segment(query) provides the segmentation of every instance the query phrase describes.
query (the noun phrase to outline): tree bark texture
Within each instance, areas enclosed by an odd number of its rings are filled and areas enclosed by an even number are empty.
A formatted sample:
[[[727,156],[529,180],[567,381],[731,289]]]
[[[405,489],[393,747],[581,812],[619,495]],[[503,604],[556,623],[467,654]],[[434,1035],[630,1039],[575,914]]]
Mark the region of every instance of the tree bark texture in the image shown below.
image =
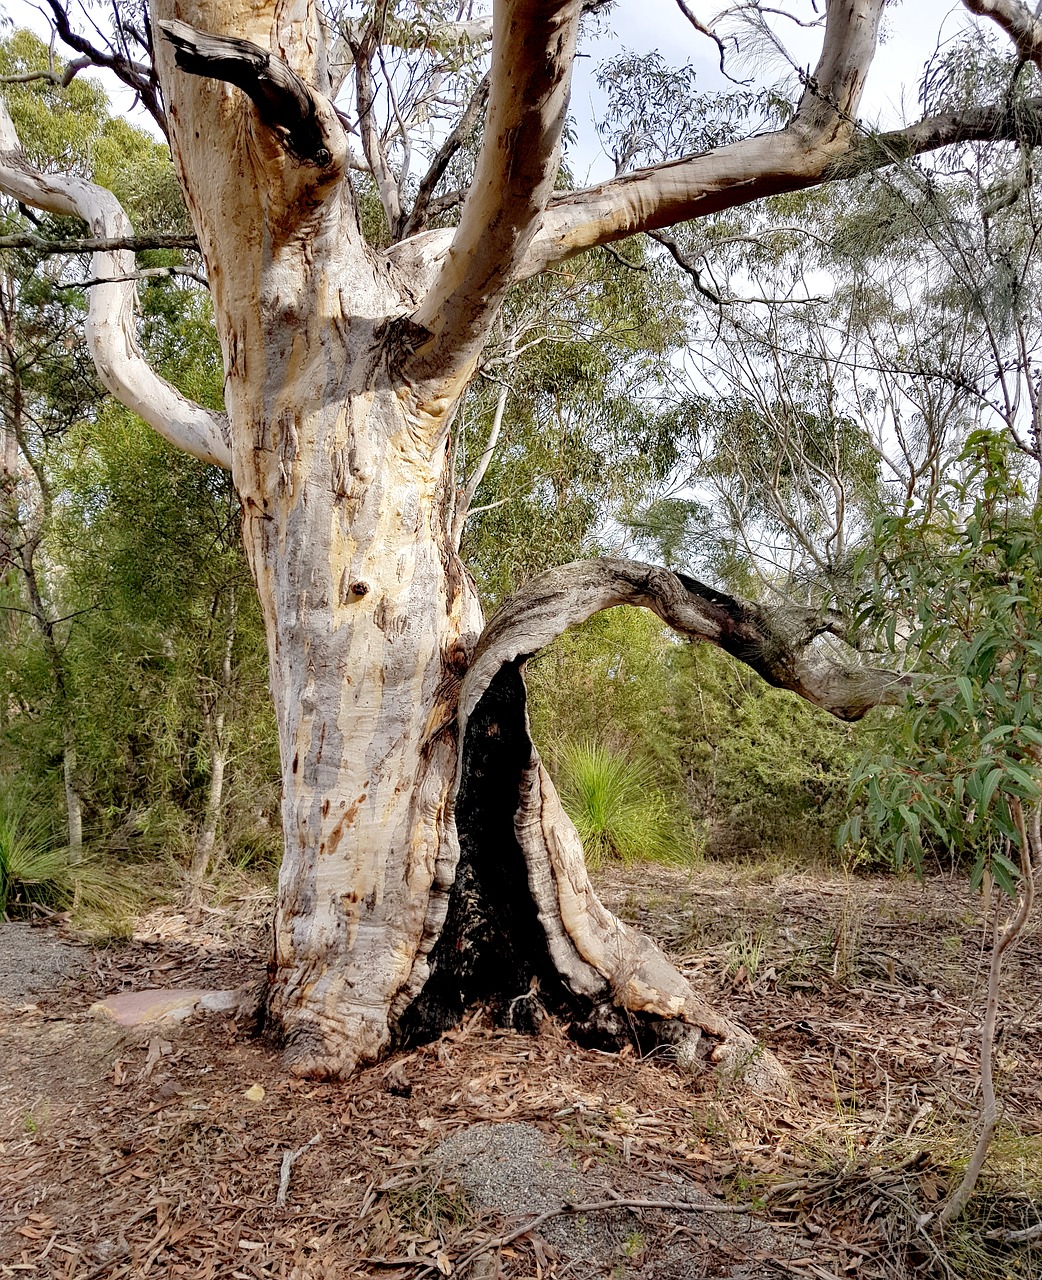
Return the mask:
[[[322,26],[313,0],[154,0],[156,58],[174,158],[205,262],[224,359],[227,420],[189,405],[144,367],[132,335],[133,285],[115,282],[92,291],[91,341],[106,384],[174,443],[231,470],[243,508],[243,535],[265,617],[283,773],[284,855],[265,1013],[295,1072],[338,1078],[399,1042],[438,1031],[474,999],[491,999],[520,1023],[556,1009],[595,1042],[677,1043],[685,1056],[724,1059],[766,1085],[779,1082],[778,1068],[746,1033],[707,1007],[655,946],[607,913],[590,888],[579,843],[527,732],[523,679],[525,658],[595,611],[625,603],[648,607],[688,637],[722,646],[772,681],[848,720],[902,692],[894,677],[828,658],[819,637],[843,635],[839,619],[794,609],[779,617],[663,570],[614,560],[566,567],[536,580],[483,629],[475,588],[455,552],[450,467],[452,417],[509,287],[586,248],[784,191],[797,190],[966,136],[1006,137],[1014,126],[1001,109],[927,120],[869,146],[856,127],[857,104],[876,43],[883,0],[829,0],[823,52],[788,128],[573,192],[554,192],[580,6],[577,0],[495,0],[487,120],[476,171],[456,228],[416,234],[379,253],[365,243],[350,181],[348,137],[334,107]],[[84,217],[96,242],[95,275],[127,277],[129,224],[110,196],[87,183],[31,172],[0,107],[0,190],[41,207]],[[377,183],[390,178],[376,153],[370,161]],[[389,186],[383,204],[405,219]]]

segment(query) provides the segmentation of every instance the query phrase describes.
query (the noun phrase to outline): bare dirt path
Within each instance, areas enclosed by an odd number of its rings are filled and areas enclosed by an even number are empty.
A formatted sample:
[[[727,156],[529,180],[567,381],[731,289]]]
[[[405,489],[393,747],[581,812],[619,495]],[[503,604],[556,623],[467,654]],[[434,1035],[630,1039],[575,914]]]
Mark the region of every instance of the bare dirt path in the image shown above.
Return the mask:
[[[267,946],[258,911],[209,913],[196,921],[162,911],[142,922],[134,942],[105,950],[74,950],[48,992],[2,988],[0,1012],[0,1274],[86,1280],[158,1277],[280,1277],[297,1280],[355,1277],[646,1277],[650,1280],[789,1276],[899,1279],[903,1276],[1038,1277],[1042,1258],[1031,1242],[1009,1249],[988,1236],[1036,1223],[1042,1190],[1042,1017],[1037,986],[1042,944],[1037,924],[1013,960],[1006,994],[999,1077],[1008,1106],[990,1181],[973,1219],[939,1247],[915,1223],[937,1203],[975,1122],[981,939],[980,907],[957,882],[770,875],[724,868],[688,872],[642,867],[603,874],[600,889],[614,908],[660,937],[703,988],[779,1053],[794,1076],[794,1099],[760,1099],[715,1078],[688,1079],[671,1063],[581,1050],[549,1021],[531,1038],[497,1030],[479,1013],[439,1041],[393,1058],[341,1087],[292,1081],[282,1073],[276,1054],[225,1015],[197,1016],[175,1028],[121,1029],[89,1013],[92,1002],[114,991],[159,986],[232,987],[259,976]],[[557,1216],[504,1244],[499,1242],[556,1202],[618,1199],[700,1202],[699,1212],[632,1207]],[[39,945],[53,947],[54,931],[0,928],[0,974],[5,951]],[[283,1205],[276,1204],[286,1153],[293,1153]]]

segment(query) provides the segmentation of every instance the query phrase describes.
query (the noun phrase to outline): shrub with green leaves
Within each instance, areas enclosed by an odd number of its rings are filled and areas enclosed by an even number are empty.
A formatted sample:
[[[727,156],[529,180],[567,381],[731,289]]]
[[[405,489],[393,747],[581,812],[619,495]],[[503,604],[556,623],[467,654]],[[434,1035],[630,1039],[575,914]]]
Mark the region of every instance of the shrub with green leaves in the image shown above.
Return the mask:
[[[1037,686],[1042,665],[1042,508],[1025,493],[1005,439],[980,430],[970,436],[957,464],[929,504],[877,521],[871,586],[857,622],[876,630],[885,646],[912,672],[908,704],[894,720],[888,749],[862,760],[853,777],[853,794],[864,810],[844,824],[839,839],[858,843],[866,826],[890,846],[896,863],[920,864],[925,846],[939,848],[970,864],[975,886],[988,874],[1007,894],[1014,894],[1019,870],[1018,810],[1037,808],[1042,794],[1042,690]]]

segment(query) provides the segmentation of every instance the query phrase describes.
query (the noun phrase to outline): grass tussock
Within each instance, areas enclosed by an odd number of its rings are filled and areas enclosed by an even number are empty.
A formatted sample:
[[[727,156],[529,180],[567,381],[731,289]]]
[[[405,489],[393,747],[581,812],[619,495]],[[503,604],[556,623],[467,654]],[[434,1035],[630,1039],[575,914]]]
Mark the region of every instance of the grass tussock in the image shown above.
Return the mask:
[[[557,753],[560,797],[582,840],[588,864],[596,866],[612,860],[623,862],[649,861],[676,864],[695,861],[697,844],[689,820],[670,806],[663,792],[656,785],[652,764],[639,758],[631,758],[589,740],[567,743]]]

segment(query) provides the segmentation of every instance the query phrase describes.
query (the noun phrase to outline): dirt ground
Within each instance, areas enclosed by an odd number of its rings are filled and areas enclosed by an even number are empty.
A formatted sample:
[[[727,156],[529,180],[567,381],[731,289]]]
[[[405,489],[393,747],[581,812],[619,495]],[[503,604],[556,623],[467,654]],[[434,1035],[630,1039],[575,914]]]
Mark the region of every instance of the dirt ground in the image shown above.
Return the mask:
[[[277,1277],[305,1280],[359,1277],[590,1278],[811,1277],[898,1280],[903,1276],[1042,1277],[1042,1183],[1042,931],[1036,923],[1008,962],[996,1074],[1006,1109],[984,1185],[970,1215],[941,1238],[928,1223],[972,1145],[979,1104],[978,1040],[987,952],[980,902],[957,880],[823,877],[719,866],[690,872],[643,866],[601,874],[600,891],[613,910],[658,937],[701,989],[775,1052],[792,1074],[795,1092],[789,1099],[764,1099],[714,1076],[689,1078],[670,1062],[582,1050],[551,1022],[534,1038],[497,1030],[479,1010],[451,1034],[336,1086],[290,1080],[271,1049],[223,1014],[201,1014],[173,1028],[123,1030],[89,1012],[94,1001],[116,991],[162,986],[226,988],[255,979],[265,960],[264,904],[256,900],[192,919],[163,910],[139,921],[133,942],[63,952],[44,991],[0,991],[0,1274],[86,1280],[150,1277]],[[438,1154],[466,1147],[470,1131],[489,1147],[489,1125],[510,1125],[507,1181],[519,1198],[496,1201],[489,1171],[447,1164]],[[0,953],[33,950],[26,929],[0,925]],[[564,1186],[554,1203],[531,1199],[536,1182]],[[31,930],[42,946],[75,940],[51,927]],[[612,1206],[544,1216],[565,1200]]]

